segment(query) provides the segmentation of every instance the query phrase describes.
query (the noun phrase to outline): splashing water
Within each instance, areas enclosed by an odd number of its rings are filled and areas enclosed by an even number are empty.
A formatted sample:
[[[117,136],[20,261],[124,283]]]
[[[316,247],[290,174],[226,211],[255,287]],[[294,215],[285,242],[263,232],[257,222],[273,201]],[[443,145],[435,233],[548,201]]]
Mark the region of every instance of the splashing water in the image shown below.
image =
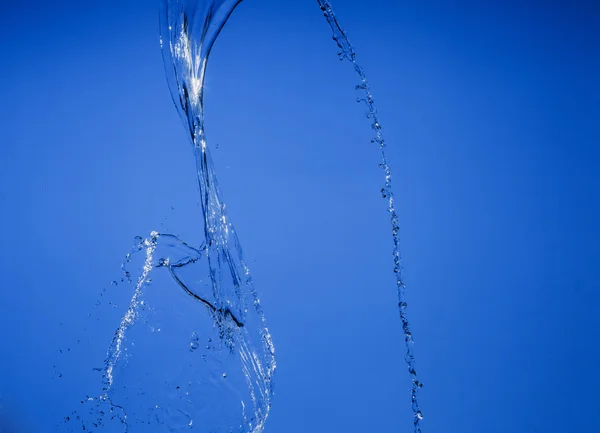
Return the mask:
[[[154,232],[146,239],[139,238],[123,264],[124,277],[132,285],[133,296],[108,349],[104,367],[95,369],[103,373],[103,394],[80,401],[86,408],[71,412],[60,426],[70,431],[94,431],[99,429],[127,433],[158,431],[178,432],[189,429],[209,433],[261,433],[270,410],[275,367],[274,348],[262,309],[236,233],[221,197],[204,130],[203,86],[208,57],[216,39],[234,9],[243,0],[161,0],[161,45],[167,78],[172,97],[190,137],[195,158],[201,202],[204,242],[198,247],[191,246],[173,235]],[[340,59],[351,62],[361,81],[355,88],[365,94],[357,100],[366,104],[375,134],[372,141],[379,145],[385,180],[381,195],[388,200],[394,246],[393,255],[400,314],[406,348],[405,357],[412,380],[411,400],[415,433],[421,433],[420,422],[423,417],[418,405],[418,393],[422,385],[417,376],[412,346],[413,340],[408,321],[398,236],[399,228],[392,187],[391,169],[387,161],[381,125],[364,70],[356,61],[356,54],[327,0],[317,0],[338,45]],[[138,260],[139,278],[134,283],[129,268]]]
[[[103,394],[98,397],[88,397],[81,403],[88,405],[85,410],[74,411],[62,425],[71,431],[103,429],[117,432],[180,431],[189,429],[209,433],[262,433],[270,409],[275,366],[274,349],[266,321],[235,230],[229,218],[219,189],[204,132],[203,87],[207,60],[216,38],[240,0],[163,0],[161,6],[161,44],[168,81],[172,96],[191,138],[196,164],[201,201],[204,242],[198,247],[191,246],[173,235],[154,232],[146,239],[138,238],[138,243],[126,258],[123,267],[126,277],[133,286],[133,296],[109,347],[103,370]],[[140,277],[133,285],[129,268],[143,250],[146,254],[139,266]]]
[[[414,342],[407,316],[407,305],[405,294],[406,287],[403,281],[401,258],[399,247],[399,225],[397,213],[395,209],[391,170],[385,152],[386,143],[383,136],[381,123],[378,116],[374,100],[364,69],[357,63],[355,50],[339,23],[330,3],[326,0],[317,0],[322,12],[333,32],[333,38],[339,49],[338,54],[341,60],[348,60],[359,77],[360,83],[356,86],[356,90],[361,91],[364,96],[357,98],[357,102],[363,102],[367,107],[372,129],[375,131],[375,136],[371,141],[379,146],[381,157],[381,162],[379,166],[385,173],[385,183],[381,191],[382,197],[388,199],[388,209],[392,228],[394,272],[396,277],[398,304],[405,344],[405,358],[412,381],[411,396],[411,405],[413,413],[414,433],[421,433],[420,421],[424,418],[419,406],[418,394],[423,385],[418,379],[415,367],[415,359],[413,351]]]

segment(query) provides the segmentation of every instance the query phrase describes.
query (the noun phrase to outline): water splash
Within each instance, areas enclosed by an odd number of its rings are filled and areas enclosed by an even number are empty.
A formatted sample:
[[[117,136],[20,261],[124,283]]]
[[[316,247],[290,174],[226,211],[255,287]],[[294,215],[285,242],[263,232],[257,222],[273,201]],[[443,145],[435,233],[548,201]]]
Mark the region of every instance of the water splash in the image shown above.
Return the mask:
[[[146,239],[138,238],[136,245],[123,262],[124,280],[133,286],[133,296],[108,349],[103,370],[103,388],[100,397],[87,397],[81,402],[87,409],[73,412],[62,425],[73,431],[103,429],[117,432],[180,431],[191,429],[207,433],[261,433],[270,410],[275,366],[274,348],[260,301],[256,291],[236,232],[221,196],[204,131],[203,84],[208,57],[216,38],[240,0],[163,0],[161,6],[161,46],[171,95],[189,133],[195,158],[201,202],[204,242],[198,246],[192,246],[173,235],[154,232]],[[139,279],[133,284],[131,267],[140,257],[141,250],[146,253],[138,265]]]
[[[209,0],[202,2],[195,0],[163,0],[161,4],[161,44],[167,78],[173,99],[189,133],[195,157],[203,218],[205,244],[203,253],[210,278],[208,290],[212,296],[213,302],[211,308],[219,324],[232,322],[245,332],[257,332],[256,341],[246,338],[240,345],[249,349],[249,353],[241,353],[246,367],[260,372],[262,382],[260,396],[253,394],[253,401],[260,397],[261,407],[256,409],[260,430],[269,410],[272,391],[272,378],[275,368],[274,349],[260,301],[254,288],[249,269],[244,260],[242,248],[235,229],[228,216],[226,206],[222,199],[205,135],[203,93],[205,72],[209,55],[215,41],[230,15],[241,0]],[[170,265],[171,274],[181,287],[188,290]],[[178,264],[178,269],[184,265]]]
[[[146,239],[139,238],[136,245],[123,264],[125,279],[133,288],[133,296],[108,349],[104,367],[96,369],[103,373],[104,385],[100,397],[86,397],[81,403],[86,409],[73,412],[62,425],[73,431],[111,430],[116,432],[181,431],[191,428],[208,433],[262,433],[270,409],[275,367],[274,348],[262,309],[234,227],[230,220],[218,186],[205,134],[203,91],[205,72],[210,52],[218,35],[240,0],[161,0],[161,44],[167,78],[172,97],[188,132],[195,157],[201,202],[204,242],[198,246],[191,246],[173,235],[154,232]],[[367,105],[375,136],[372,141],[379,145],[385,178],[382,196],[388,199],[394,245],[393,255],[401,319],[406,347],[405,357],[412,380],[411,402],[414,415],[414,432],[419,433],[422,416],[417,397],[422,385],[417,376],[412,348],[413,340],[406,314],[405,287],[402,279],[398,232],[398,218],[394,205],[391,172],[384,150],[386,146],[374,102],[364,70],[357,63],[354,49],[338,22],[328,1],[318,0],[321,9],[333,31],[333,37],[339,48],[340,59],[351,62],[360,79],[357,89],[365,95],[358,100]],[[132,279],[131,264],[141,258],[139,277],[135,283]]]
[[[388,210],[392,227],[394,272],[396,277],[398,304],[405,344],[405,358],[412,381],[411,396],[411,405],[413,413],[414,433],[421,433],[420,421],[424,418],[419,406],[418,394],[423,385],[418,378],[415,366],[415,359],[413,351],[414,342],[407,315],[407,305],[405,293],[406,288],[402,275],[402,266],[399,245],[399,228],[398,215],[395,208],[392,181],[391,169],[388,163],[385,151],[386,143],[383,136],[382,127],[366,75],[363,68],[357,63],[355,50],[347,35],[340,25],[330,3],[326,0],[317,0],[322,12],[333,32],[333,38],[339,48],[338,55],[341,60],[348,60],[359,77],[360,81],[355,90],[361,91],[363,95],[356,100],[366,104],[368,111],[368,117],[371,121],[371,127],[375,132],[375,136],[371,141],[379,146],[381,158],[380,168],[384,171],[385,183],[381,191],[382,197],[388,200]]]

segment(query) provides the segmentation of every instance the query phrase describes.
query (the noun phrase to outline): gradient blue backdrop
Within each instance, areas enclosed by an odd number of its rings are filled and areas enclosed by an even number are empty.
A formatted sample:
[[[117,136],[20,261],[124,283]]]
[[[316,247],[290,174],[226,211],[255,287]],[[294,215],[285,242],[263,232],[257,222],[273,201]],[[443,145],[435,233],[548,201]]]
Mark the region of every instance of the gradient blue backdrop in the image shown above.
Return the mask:
[[[599,399],[600,327],[598,280],[600,198],[600,9],[596,2],[470,1],[338,1],[333,4],[369,76],[388,141],[401,222],[401,238],[418,370],[425,384],[422,394],[425,432],[553,433],[600,431]],[[134,237],[154,230],[176,232],[192,242],[200,239],[192,151],[168,93],[158,42],[158,7],[156,1],[33,1],[1,3],[0,18],[3,33],[0,67],[0,189],[2,234],[0,296],[0,431],[47,433],[78,402],[94,361],[100,364],[118,314],[86,333],[86,349],[76,347],[99,292],[120,276],[119,266]],[[276,395],[267,433],[411,432],[409,388],[395,297],[389,217],[379,192],[383,181],[364,108],[354,102],[356,80],[349,64],[339,62],[329,29],[314,0],[245,0],[236,10],[213,50],[206,83],[207,131],[224,194],[263,299],[278,354]],[[62,379],[53,369],[61,362]]]

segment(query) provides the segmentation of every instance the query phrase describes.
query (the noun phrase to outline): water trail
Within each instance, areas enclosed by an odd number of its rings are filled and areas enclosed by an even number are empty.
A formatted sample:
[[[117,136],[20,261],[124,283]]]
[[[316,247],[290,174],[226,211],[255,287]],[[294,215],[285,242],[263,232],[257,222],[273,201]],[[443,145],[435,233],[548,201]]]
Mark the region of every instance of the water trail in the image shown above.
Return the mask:
[[[401,257],[399,246],[399,227],[398,216],[395,208],[392,181],[391,169],[387,161],[385,150],[386,144],[372,93],[364,70],[357,62],[354,48],[338,21],[330,3],[326,0],[317,0],[324,15],[333,32],[333,38],[337,44],[340,51],[338,53],[340,60],[348,60],[359,77],[361,83],[356,86],[356,90],[362,91],[364,96],[357,98],[358,102],[364,102],[368,109],[368,116],[371,121],[371,127],[375,132],[375,136],[371,141],[379,146],[381,157],[381,162],[379,166],[385,173],[385,183],[381,191],[382,197],[388,199],[388,209],[392,228],[394,272],[396,277],[398,304],[405,344],[405,358],[412,381],[411,396],[411,405],[413,413],[414,433],[421,433],[420,421],[424,418],[419,406],[418,394],[423,385],[418,379],[415,367],[415,359],[413,351],[414,342],[407,316],[407,304],[405,294],[406,287],[403,281]]]
[[[129,433],[156,431],[178,432],[192,428],[203,433],[261,433],[270,410],[275,366],[274,348],[260,301],[256,291],[235,229],[228,216],[216,178],[204,129],[203,85],[208,56],[218,35],[240,0],[162,0],[160,17],[161,45],[171,95],[189,133],[195,158],[201,202],[203,244],[193,247],[172,234],[152,232],[147,240],[141,238],[122,264],[125,278],[133,287],[133,296],[108,349],[103,369],[103,388],[100,397],[87,397],[81,403],[87,406],[66,416],[62,426],[70,431],[92,431],[98,429]],[[138,267],[139,277],[134,285],[130,268],[140,261],[140,251],[146,252]]]

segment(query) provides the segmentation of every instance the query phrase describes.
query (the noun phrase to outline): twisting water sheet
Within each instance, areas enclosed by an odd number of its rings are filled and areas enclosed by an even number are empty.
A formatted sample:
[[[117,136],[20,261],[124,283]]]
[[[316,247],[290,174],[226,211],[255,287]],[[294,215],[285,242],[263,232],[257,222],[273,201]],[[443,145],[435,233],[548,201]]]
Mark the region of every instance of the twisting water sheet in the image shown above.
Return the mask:
[[[198,225],[205,235],[202,245],[192,246],[172,235],[154,232],[145,240],[141,239],[125,262],[126,277],[132,276],[130,268],[139,258],[139,279],[133,283],[133,296],[109,347],[103,370],[104,384],[101,394],[83,401],[83,407],[66,417],[62,427],[69,431],[105,431],[134,433],[196,431],[206,433],[262,433],[270,408],[275,367],[274,349],[260,302],[244,259],[240,243],[222,200],[204,132],[203,87],[207,60],[215,39],[240,0],[164,0],[161,5],[161,42],[168,81],[173,99],[188,131],[196,163],[203,218]]]

